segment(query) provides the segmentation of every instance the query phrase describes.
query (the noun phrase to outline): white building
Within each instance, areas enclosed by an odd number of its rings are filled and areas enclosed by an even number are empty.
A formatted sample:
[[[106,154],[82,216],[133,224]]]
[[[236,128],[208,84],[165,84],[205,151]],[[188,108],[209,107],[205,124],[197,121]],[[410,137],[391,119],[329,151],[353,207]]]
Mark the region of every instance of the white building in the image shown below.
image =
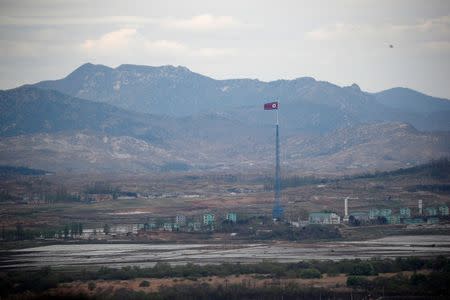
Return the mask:
[[[175,223],[181,226],[184,226],[186,223],[186,216],[182,215],[176,215],[175,219]]]
[[[341,218],[336,213],[330,212],[314,212],[309,214],[309,223],[312,224],[340,224],[341,222]]]

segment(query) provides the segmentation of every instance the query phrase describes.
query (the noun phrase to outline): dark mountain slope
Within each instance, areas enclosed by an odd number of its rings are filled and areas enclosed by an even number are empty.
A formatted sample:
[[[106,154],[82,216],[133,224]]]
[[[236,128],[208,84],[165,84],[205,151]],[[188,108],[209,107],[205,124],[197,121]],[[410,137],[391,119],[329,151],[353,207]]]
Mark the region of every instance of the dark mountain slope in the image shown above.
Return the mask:
[[[0,136],[12,136],[24,134],[45,133],[52,133],[68,131],[77,131],[84,130],[115,135],[128,135],[138,137],[145,140],[157,142],[167,137],[169,133],[164,127],[167,118],[130,112],[111,105],[84,100],[72,97],[59,92],[31,87],[23,87],[11,90],[0,91]]]

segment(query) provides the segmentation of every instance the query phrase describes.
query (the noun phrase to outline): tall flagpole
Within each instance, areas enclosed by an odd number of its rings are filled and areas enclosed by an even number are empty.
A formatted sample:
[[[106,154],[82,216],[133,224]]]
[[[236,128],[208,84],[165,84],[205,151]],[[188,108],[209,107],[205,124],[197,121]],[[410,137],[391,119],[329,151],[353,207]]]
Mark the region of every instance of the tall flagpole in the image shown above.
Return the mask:
[[[276,124],[278,128],[279,122],[279,118],[278,114],[279,106],[279,101],[278,103],[278,107],[276,111]]]
[[[282,206],[281,205],[281,191],[280,168],[280,157],[279,134],[279,118],[278,113],[279,107],[279,103],[278,101],[276,112],[276,156],[275,181],[274,198],[275,201],[273,209],[272,214],[274,220],[282,220],[284,211]]]

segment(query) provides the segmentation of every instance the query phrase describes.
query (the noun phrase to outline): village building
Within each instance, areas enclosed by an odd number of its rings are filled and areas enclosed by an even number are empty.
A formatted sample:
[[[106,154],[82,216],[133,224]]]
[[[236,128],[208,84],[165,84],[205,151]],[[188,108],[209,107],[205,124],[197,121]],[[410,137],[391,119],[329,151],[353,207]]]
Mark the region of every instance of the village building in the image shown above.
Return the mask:
[[[437,217],[430,217],[428,218],[427,219],[427,224],[438,224],[439,222],[439,218]]]
[[[203,224],[206,225],[210,225],[214,224],[215,220],[215,215],[211,213],[207,213],[203,215]]]
[[[425,209],[426,215],[429,216],[434,216],[438,215],[438,212],[436,208],[434,207],[428,207],[426,208]]]
[[[230,212],[226,214],[226,220],[230,221],[234,223],[238,222],[237,221],[237,214],[233,212]]]
[[[164,231],[173,231],[173,223],[172,223],[166,222],[168,223],[164,223],[162,228],[163,228]]]
[[[379,217],[383,217],[387,219],[388,220],[392,213],[392,210],[390,209],[378,209],[374,208],[369,210],[369,218],[372,219],[376,219]]]
[[[353,216],[354,219],[359,221],[361,222],[365,222],[369,221],[369,214],[366,212],[353,212],[349,214],[351,215],[349,216]]]
[[[439,215],[444,216],[448,216],[449,214],[449,210],[448,206],[444,205],[442,205],[438,207]]]
[[[403,218],[407,218],[411,217],[411,209],[409,208],[400,208],[400,217]]]
[[[387,218],[387,223],[390,224],[399,224],[401,223],[401,219],[399,215],[389,215]]]
[[[176,224],[180,226],[185,226],[186,224],[186,216],[182,215],[176,215],[175,220],[175,224]]]
[[[188,227],[188,231],[193,232],[202,230],[201,229],[201,223],[199,222],[189,222],[187,226]]]
[[[309,214],[309,223],[312,224],[340,224],[341,220],[340,216],[333,212],[314,212]]]
[[[138,230],[138,224],[120,224],[118,225],[112,225],[110,229],[110,233],[113,234],[133,234],[137,234]]]
[[[372,219],[376,219],[379,215],[379,210],[374,208],[372,209],[370,209],[369,212],[369,218]]]
[[[157,228],[157,224],[154,222],[148,222],[143,224],[143,229],[147,231],[148,230],[153,230]]]

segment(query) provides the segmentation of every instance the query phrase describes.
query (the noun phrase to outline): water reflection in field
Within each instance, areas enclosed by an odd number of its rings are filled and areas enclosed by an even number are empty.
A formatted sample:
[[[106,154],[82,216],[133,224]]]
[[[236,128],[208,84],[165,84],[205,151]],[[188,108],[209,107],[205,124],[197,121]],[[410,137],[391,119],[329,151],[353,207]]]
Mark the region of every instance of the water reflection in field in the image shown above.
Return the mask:
[[[264,260],[271,260],[283,262],[293,262],[312,259],[325,260],[335,260],[359,258],[366,259],[374,257],[387,258],[410,256],[430,256],[443,255],[450,256],[450,236],[434,236],[398,236],[366,241],[302,243],[231,244],[75,244],[46,246],[9,251],[0,261],[0,268],[30,268],[46,266],[58,267],[79,266],[98,266],[119,267],[136,265],[142,267],[149,267],[154,265],[158,262],[168,262],[172,264],[184,264],[188,263],[205,264],[213,264],[225,262],[233,263],[238,262],[245,263],[258,262]]]

